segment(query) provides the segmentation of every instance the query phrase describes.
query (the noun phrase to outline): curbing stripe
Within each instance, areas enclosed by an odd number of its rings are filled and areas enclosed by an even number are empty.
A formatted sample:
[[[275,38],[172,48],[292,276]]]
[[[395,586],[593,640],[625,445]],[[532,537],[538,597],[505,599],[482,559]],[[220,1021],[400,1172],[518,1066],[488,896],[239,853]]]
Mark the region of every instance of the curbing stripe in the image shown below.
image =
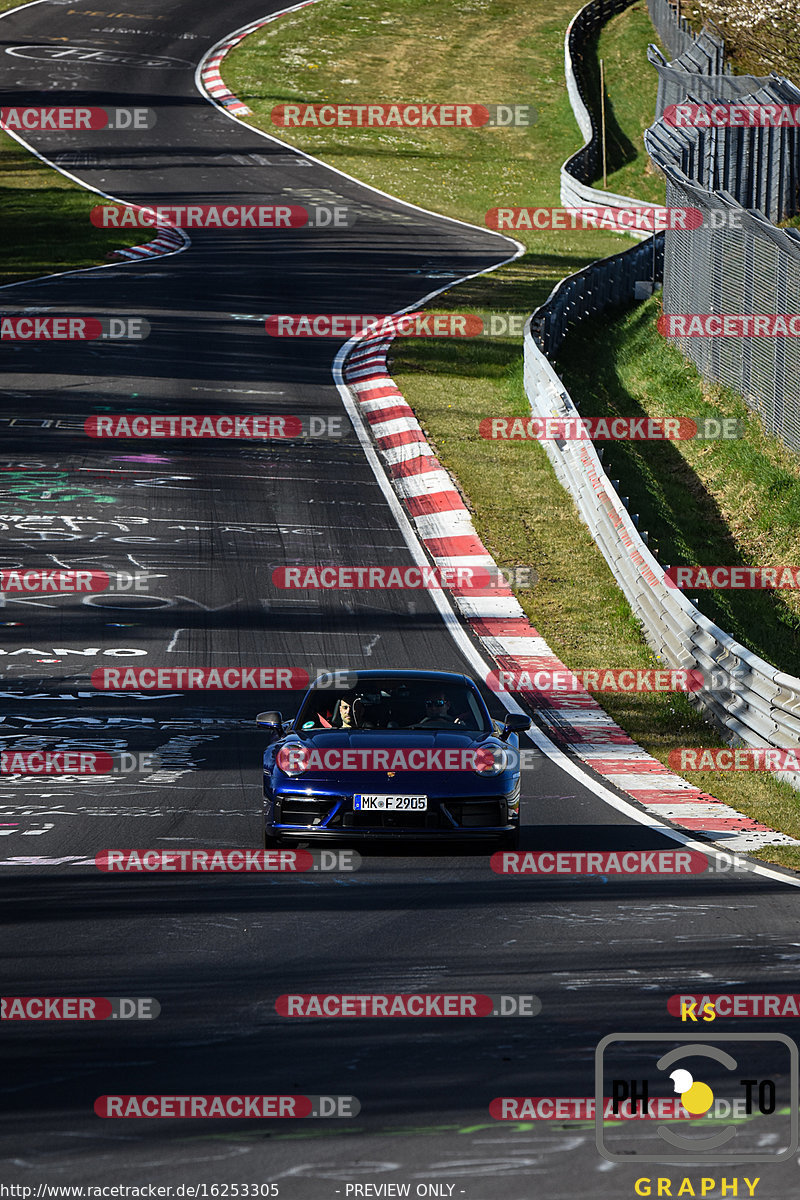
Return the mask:
[[[232,93],[222,79],[220,71],[221,65],[227,54],[245,38],[265,25],[273,22],[276,18],[301,9],[317,0],[304,0],[304,2],[296,5],[247,25],[223,42],[216,45],[209,56],[203,61],[200,73],[200,79],[205,89],[221,107],[237,116],[251,115],[252,111],[247,105]]]
[[[415,454],[433,456],[421,430],[395,434],[385,439],[373,449],[368,428],[361,418],[358,401],[345,379],[346,368],[352,356],[354,361],[362,361],[370,351],[378,349],[379,338],[351,338],[337,354],[333,369],[334,378],[345,406],[373,471],[392,509],[414,559],[422,566],[423,552],[418,540],[429,539],[439,542],[478,540],[467,511],[409,519],[387,480],[391,472],[381,472],[381,459],[384,466],[398,463]],[[644,827],[657,829],[674,840],[695,850],[708,850],[708,846],[676,828],[664,824],[655,816],[634,807],[585,773],[540,729],[535,726],[529,732],[530,740],[567,774],[580,781],[612,808],[631,817]],[[536,634],[525,619],[479,617],[470,622],[471,629],[487,649],[497,635]],[[435,589],[430,593],[450,634],[476,668],[483,660],[456,619],[442,591]],[[765,834],[736,833],[717,840],[724,851],[755,848],[767,844],[797,844],[797,840],[771,830]],[[800,881],[792,872],[753,862],[747,868],[755,875],[798,888]],[[284,14],[307,6],[316,0],[304,0],[300,4],[239,30],[229,39],[228,46],[236,44],[253,29]],[[368,189],[408,208],[472,228],[476,227],[402,201],[378,189]],[[611,755],[615,748],[596,733],[597,743],[584,743],[587,750],[605,749]],[[418,299],[414,309],[448,289],[441,287]],[[509,696],[502,702],[509,711],[523,711],[513,697]],[[248,126],[263,137],[280,145],[286,144],[253,126]],[[625,751],[634,754],[639,750],[625,734]],[[522,244],[516,241],[514,259],[524,252]],[[200,88],[203,67],[202,63],[195,76]],[[351,181],[352,176],[323,164]],[[477,272],[456,282],[477,277],[487,272]],[[321,162],[307,153],[304,158],[310,162]],[[389,342],[384,340],[380,347],[383,352],[388,348]],[[233,120],[231,110],[222,106],[222,110]]]
[[[463,560],[487,566],[495,562],[473,528],[471,516],[452,480],[426,441],[412,410],[389,374],[385,359],[389,343],[382,341],[379,354],[365,348],[365,340],[355,338],[344,358],[343,381],[370,429],[395,491],[412,519],[430,557],[441,565]],[[577,689],[543,696],[530,689],[519,690],[550,728],[552,739],[578,756],[610,784],[653,813],[688,831],[701,832],[729,848],[732,838],[749,840],[798,843],[745,816],[674,774],[632,741],[588,691]],[[530,625],[518,601],[507,588],[468,594],[454,586],[448,589],[455,604],[500,670],[548,669],[569,672],[538,632]],[[409,460],[406,442],[415,442],[413,455]]]

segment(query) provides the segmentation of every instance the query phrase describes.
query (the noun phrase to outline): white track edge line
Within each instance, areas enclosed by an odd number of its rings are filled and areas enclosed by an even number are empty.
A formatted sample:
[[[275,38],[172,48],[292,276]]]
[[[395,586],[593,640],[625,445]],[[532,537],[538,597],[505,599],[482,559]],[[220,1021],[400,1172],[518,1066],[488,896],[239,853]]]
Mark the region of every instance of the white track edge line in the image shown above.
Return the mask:
[[[729,862],[733,853],[697,840],[679,830],[664,824],[650,813],[636,808],[586,773],[579,764],[557,746],[534,724],[527,734],[531,741],[557,766],[604,802],[622,814],[705,856],[715,856],[717,861]],[[334,380],[374,475],[386,499],[415,562],[419,566],[429,566],[427,557],[406,513],[388,479],[343,376],[343,365],[352,346],[359,340],[354,337],[339,350],[333,368]],[[428,591],[441,615],[447,630],[464,656],[479,676],[484,678],[490,666],[473,644],[441,587],[431,587]],[[800,879],[792,874],[783,875],[778,869],[741,858],[746,871],[796,887],[800,887]],[[510,695],[498,693],[498,697],[508,711],[528,714]]]
[[[420,566],[429,566],[428,559],[404,510],[386,475],[360,413],[343,377],[343,365],[349,353],[361,341],[357,335],[340,348],[332,367],[333,377],[362,448],[415,562]],[[535,725],[527,735],[554,763],[609,805],[642,825],[657,829],[666,836],[703,854],[711,854],[723,859],[730,854],[713,846],[696,841],[683,833],[658,821],[648,813],[635,808],[585,773]],[[412,209],[474,229],[478,226],[439,214],[400,199],[360,181],[340,170],[238,118],[216,103],[205,89],[201,76],[204,62],[215,50],[255,24],[251,22],[218,41],[202,58],[195,74],[196,87],[233,121],[245,125],[264,138],[296,151],[306,158],[376,193]],[[471,642],[449,602],[440,587],[428,589],[448,631],[474,669],[485,674],[488,665]],[[525,253],[526,247],[515,239],[500,235],[517,246],[516,253],[492,267],[453,280],[392,315],[399,315],[468,280],[494,271]],[[800,877],[782,873],[777,869],[746,860],[746,870],[800,888]],[[527,713],[513,698],[497,694],[508,711]],[[264,23],[310,5],[307,1],[271,15]]]
[[[13,131],[4,128],[2,132],[10,136],[41,161],[86,191],[125,205],[130,203],[92,186],[50,160]],[[115,262],[83,267],[17,281],[0,286],[0,290],[91,271],[118,268],[134,264],[141,259]],[[191,244],[191,240],[183,230],[175,229],[185,240],[183,245],[156,255],[148,256],[154,258],[168,257],[186,250]],[[50,3],[50,0],[30,0],[30,2],[0,13],[0,19],[19,12],[28,7],[32,7],[42,3]]]
[[[644,826],[657,829],[664,835],[702,854],[730,858],[727,852],[697,841],[632,806],[586,774],[537,727],[533,725],[527,736],[550,760],[613,808]],[[406,514],[388,480],[343,377],[342,366],[349,352],[359,339],[354,337],[339,350],[332,368],[335,383],[377,482],[385,496],[413,558],[419,566],[428,566],[428,560]],[[361,181],[238,118],[214,101],[204,86],[200,75],[206,60],[216,48],[250,27],[252,22],[230,34],[203,56],[195,72],[195,84],[213,105],[232,120],[244,125],[266,139],[296,151],[306,158],[396,203],[450,222],[487,232],[474,224],[440,214],[396,197]],[[473,645],[441,588],[430,588],[429,592],[441,615],[446,628],[466,658],[478,672],[484,672],[489,665]],[[470,279],[496,270],[526,252],[523,244],[503,235],[497,235],[517,246],[516,253],[492,267],[451,281],[446,286],[434,290],[414,303],[420,304]],[[6,132],[42,161],[83,188],[118,203],[126,202],[90,186],[53,163],[18,136],[6,129]],[[746,860],[746,870],[791,886],[800,887],[800,878],[782,874],[776,869]],[[62,272],[4,285],[1,289],[93,270],[99,270],[129,265],[125,263],[112,263]],[[497,693],[508,711],[526,713],[513,698]],[[308,6],[309,0],[271,15],[264,23]],[[49,1],[31,0],[30,4],[0,14],[0,18],[21,9]],[[180,253],[191,243],[187,243],[171,253]],[[392,315],[410,311],[412,304]]]
[[[242,34],[256,32],[256,28],[288,14],[310,6],[319,0],[303,0],[303,2],[267,16],[260,22],[251,22],[231,32],[212,46],[201,59],[195,72],[195,85],[200,93],[206,96],[210,102],[233,121],[246,127],[266,139],[286,148],[365,189],[412,210],[491,235],[496,236],[515,245],[518,249],[506,262],[511,261],[525,251],[526,247],[515,239],[481,226],[436,212],[395,196],[361,180],[327,163],[304,150],[269,133],[233,114],[214,99],[205,86],[202,76],[207,61],[217,50]],[[460,279],[451,282],[447,287],[464,281]],[[431,295],[447,290],[446,286]],[[471,274],[464,279],[476,277]],[[479,275],[485,272],[475,272]]]

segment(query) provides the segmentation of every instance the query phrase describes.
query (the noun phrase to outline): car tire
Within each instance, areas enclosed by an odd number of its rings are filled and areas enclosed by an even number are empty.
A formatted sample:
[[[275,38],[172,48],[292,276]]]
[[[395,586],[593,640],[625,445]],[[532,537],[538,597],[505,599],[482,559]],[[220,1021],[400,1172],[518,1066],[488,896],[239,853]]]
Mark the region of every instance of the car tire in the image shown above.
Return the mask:
[[[263,847],[265,850],[278,849],[282,847],[284,843],[282,839],[268,832],[265,827],[263,838]]]

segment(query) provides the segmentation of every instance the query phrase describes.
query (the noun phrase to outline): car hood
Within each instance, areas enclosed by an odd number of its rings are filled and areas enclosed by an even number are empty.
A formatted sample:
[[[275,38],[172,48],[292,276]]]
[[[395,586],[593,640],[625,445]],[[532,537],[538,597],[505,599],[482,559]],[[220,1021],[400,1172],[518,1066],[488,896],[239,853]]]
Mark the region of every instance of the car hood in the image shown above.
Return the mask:
[[[463,787],[465,778],[470,778],[469,790],[483,791],[486,786],[497,786],[498,776],[481,776],[470,770],[395,770],[390,777],[386,770],[358,769],[354,770],[308,769],[297,775],[287,776],[276,766],[274,756],[281,747],[302,746],[319,752],[334,749],[440,750],[467,749],[479,746],[501,747],[505,745],[494,733],[468,732],[455,732],[451,730],[379,730],[369,731],[324,730],[301,737],[291,732],[264,757],[266,770],[274,770],[282,786],[290,789],[312,787],[317,783],[356,788],[360,790],[386,789],[387,779],[391,777],[393,789],[450,793]]]
[[[305,745],[321,749],[332,747],[379,748],[462,748],[497,739],[493,734],[474,731],[464,732],[447,729],[415,730],[388,729],[384,730],[323,730],[310,736],[306,734],[301,736],[293,733],[286,740],[293,740]]]

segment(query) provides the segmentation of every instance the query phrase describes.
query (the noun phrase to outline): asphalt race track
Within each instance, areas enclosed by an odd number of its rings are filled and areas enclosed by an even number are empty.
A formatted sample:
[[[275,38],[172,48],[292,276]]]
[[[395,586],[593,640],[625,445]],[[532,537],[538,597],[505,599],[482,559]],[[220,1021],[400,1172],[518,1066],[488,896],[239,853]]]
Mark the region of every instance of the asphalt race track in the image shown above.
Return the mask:
[[[438,1185],[430,1194],[477,1200],[631,1196],[635,1179],[669,1169],[603,1160],[588,1122],[498,1122],[488,1112],[494,1096],[592,1096],[595,1045],[612,1031],[681,1030],[666,1001],[681,992],[793,992],[800,957],[794,877],[746,872],[681,879],[510,879],[492,873],[486,851],[370,849],[357,873],[261,876],[173,875],[112,877],[96,870],[93,855],[107,847],[261,847],[260,763],[265,737],[252,723],[259,709],[296,710],[300,692],[103,694],[89,680],[98,666],[290,667],[310,672],[360,666],[472,671],[426,592],[281,593],[271,582],[274,567],[309,562],[411,564],[409,548],[346,416],[331,373],[337,342],[267,338],[262,319],[271,312],[393,312],[457,278],[493,267],[515,253],[507,239],[397,204],[229,119],[194,87],[194,68],[221,37],[271,11],[267,0],[128,0],[121,18],[79,0],[43,0],[0,19],[0,104],[146,105],[158,114],[151,131],[29,134],[29,145],[95,190],[136,203],[240,202],[346,205],[357,217],[350,228],[191,232],[191,247],[172,256],[51,277],[2,290],[1,312],[145,317],[152,329],[146,342],[2,343],[1,564],[148,573],[146,592],[94,597],[8,597],[0,613],[2,747],[97,748],[159,755],[154,774],[0,782],[0,901],[4,995],[156,997],[159,1020],[116,1023],[2,1022],[0,1183],[19,1186],[144,1184],[276,1184],[288,1200],[332,1200],[356,1184]],[[606,804],[592,789],[543,756],[523,777],[525,849],[676,849],[676,840]],[[535,992],[543,1011],[532,1019],[288,1020],[274,1011],[278,994],[345,992]],[[354,1120],[101,1120],[92,1107],[105,1094],[264,1094],[358,1096],[362,1110]],[[97,441],[84,433],[85,417],[112,412],[293,415],[337,420],[343,435],[269,442]],[[787,1197],[796,1186],[797,1156],[781,1163],[696,1169],[694,1175],[761,1176],[758,1196]],[[745,1153],[771,1143],[755,1117],[735,1135]],[[792,1022],[732,1020],[725,1030],[792,1032]],[[785,1065],[766,1042],[762,1062],[778,1079]]]

